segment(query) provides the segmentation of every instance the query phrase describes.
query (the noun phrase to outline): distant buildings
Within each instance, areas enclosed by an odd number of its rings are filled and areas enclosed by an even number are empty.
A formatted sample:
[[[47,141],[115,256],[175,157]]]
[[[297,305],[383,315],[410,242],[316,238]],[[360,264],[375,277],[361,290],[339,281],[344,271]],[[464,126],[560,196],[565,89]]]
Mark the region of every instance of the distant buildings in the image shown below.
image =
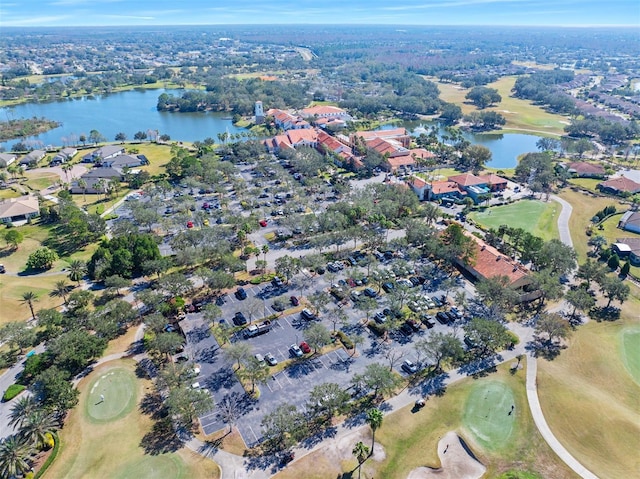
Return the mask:
[[[67,147],[69,148],[64,148],[57,153],[51,161],[49,166],[55,166],[60,165],[69,161],[77,154],[78,150],[75,148]]]
[[[46,154],[46,152],[42,150],[33,150],[21,158],[19,164],[25,166],[32,166],[36,165],[39,161],[43,159]]]
[[[640,234],[640,212],[636,211],[627,211],[620,220],[618,224],[618,228],[628,231],[634,232]]]
[[[117,145],[105,145],[83,156],[82,161],[86,163],[93,163],[99,160],[107,160],[119,155],[125,154],[125,148],[121,146]]]
[[[9,166],[15,162],[17,158],[17,156],[13,154],[7,153],[0,153],[0,167],[5,168]]]
[[[604,178],[607,176],[604,168],[601,164],[585,162],[574,162],[563,165],[570,174],[575,177],[582,178]]]

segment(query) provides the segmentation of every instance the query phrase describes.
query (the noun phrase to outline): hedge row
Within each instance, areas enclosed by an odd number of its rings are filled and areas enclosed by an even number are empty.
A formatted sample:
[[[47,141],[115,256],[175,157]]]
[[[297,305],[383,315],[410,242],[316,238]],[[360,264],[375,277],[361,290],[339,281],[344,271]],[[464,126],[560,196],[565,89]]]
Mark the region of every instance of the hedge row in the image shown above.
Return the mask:
[[[336,331],[336,335],[346,349],[353,349],[354,345],[353,343],[345,333],[341,331]]]
[[[42,466],[35,475],[33,479],[38,479],[43,476],[50,466],[55,459],[59,451],[60,443],[58,436],[54,433],[54,444],[52,452]]]
[[[26,389],[27,388],[23,385],[19,384],[13,384],[8,387],[3,396],[2,401],[5,402],[9,401]]]

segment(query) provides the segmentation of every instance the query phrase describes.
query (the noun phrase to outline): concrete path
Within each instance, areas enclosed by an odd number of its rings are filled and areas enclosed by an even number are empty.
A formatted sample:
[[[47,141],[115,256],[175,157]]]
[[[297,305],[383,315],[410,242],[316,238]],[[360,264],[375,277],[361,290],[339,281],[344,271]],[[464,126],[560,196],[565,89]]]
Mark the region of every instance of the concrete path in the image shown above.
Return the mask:
[[[562,207],[560,214],[557,221],[560,239],[563,243],[569,246],[573,247],[573,242],[571,237],[571,233],[569,227],[569,220],[571,216],[572,212],[572,205],[563,199],[553,194],[550,198],[554,201],[558,202]]]
[[[550,429],[544,417],[539,400],[537,392],[537,382],[536,378],[537,370],[537,361],[535,357],[528,357],[527,362],[526,387],[527,398],[529,405],[535,424],[543,438],[563,462],[569,466],[574,472],[584,479],[598,479],[598,477],[586,468],[568,452],[562,444],[558,440]]]

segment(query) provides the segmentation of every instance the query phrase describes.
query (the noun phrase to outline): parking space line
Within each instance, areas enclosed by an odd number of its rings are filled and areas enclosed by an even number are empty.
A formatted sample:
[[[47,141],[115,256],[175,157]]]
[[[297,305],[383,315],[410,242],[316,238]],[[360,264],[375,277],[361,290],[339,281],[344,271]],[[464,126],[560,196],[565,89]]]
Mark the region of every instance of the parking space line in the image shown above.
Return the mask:
[[[248,425],[249,430],[250,430],[252,435],[253,435],[256,442],[257,443],[259,438],[258,438],[250,425]]]

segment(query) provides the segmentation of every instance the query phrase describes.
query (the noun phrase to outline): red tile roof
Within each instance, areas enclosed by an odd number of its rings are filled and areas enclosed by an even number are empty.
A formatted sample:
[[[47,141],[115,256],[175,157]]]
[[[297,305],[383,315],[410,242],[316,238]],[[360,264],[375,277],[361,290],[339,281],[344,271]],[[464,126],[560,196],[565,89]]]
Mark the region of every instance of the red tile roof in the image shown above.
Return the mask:
[[[470,173],[467,173],[459,175],[451,176],[447,179],[456,183],[463,187],[469,186],[473,186],[481,184],[486,184],[486,181],[483,179]]]
[[[462,191],[457,183],[449,181],[433,181],[431,184],[431,189],[433,194],[437,195],[441,194],[445,194],[455,192],[463,194],[467,192]]]
[[[428,183],[425,180],[421,178],[413,175],[409,181],[409,184],[415,188],[420,189],[424,188]]]
[[[483,180],[486,184],[490,185],[507,184],[507,180],[493,173],[489,173],[491,174],[479,175],[478,177]]]
[[[316,143],[318,140],[318,134],[315,130],[311,129],[297,129],[293,130],[288,130],[286,133],[292,145],[295,145],[302,142],[312,143]]]
[[[408,155],[396,156],[392,156],[386,159],[386,161],[392,169],[397,168],[401,166],[411,166],[416,164],[415,160],[412,156],[407,154]]]
[[[640,184],[630,179],[623,177],[618,177],[610,179],[599,184],[600,187],[609,188],[621,192],[626,192],[635,193],[640,192]]]
[[[319,115],[317,116],[326,115],[335,115],[337,116],[346,115],[346,113],[343,109],[333,106],[323,105],[315,106],[303,109],[301,112],[304,116],[312,116]]]
[[[580,175],[605,175],[605,170],[603,165],[586,162],[574,162],[567,165],[568,170],[576,173]]]
[[[483,278],[490,278],[498,276],[504,276],[508,277],[511,285],[520,286],[526,283],[525,279],[527,278],[529,272],[520,263],[505,256],[496,249],[465,230],[465,235],[473,239],[475,243],[475,256],[471,267]]]

